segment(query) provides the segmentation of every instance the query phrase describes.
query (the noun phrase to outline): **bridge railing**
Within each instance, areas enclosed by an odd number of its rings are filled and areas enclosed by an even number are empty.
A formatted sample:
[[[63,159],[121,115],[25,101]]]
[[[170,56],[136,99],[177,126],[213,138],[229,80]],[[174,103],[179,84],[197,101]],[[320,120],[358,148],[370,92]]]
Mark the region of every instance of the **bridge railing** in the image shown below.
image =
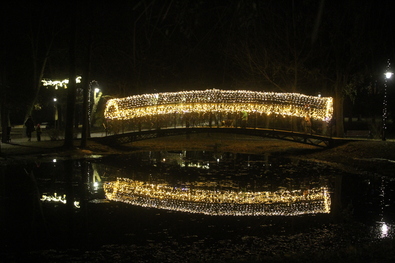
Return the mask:
[[[329,123],[323,121],[315,120],[308,118],[301,118],[288,116],[284,117],[277,115],[269,115],[254,113],[248,115],[229,113],[230,114],[217,113],[219,114],[211,113],[202,114],[196,113],[173,113],[175,114],[149,116],[128,120],[107,120],[105,124],[106,131],[106,135],[110,135],[133,131],[135,132],[145,130],[155,130],[169,128],[188,128],[201,127],[220,128],[224,127],[241,128],[261,128],[282,130],[327,136],[331,136],[332,128]]]

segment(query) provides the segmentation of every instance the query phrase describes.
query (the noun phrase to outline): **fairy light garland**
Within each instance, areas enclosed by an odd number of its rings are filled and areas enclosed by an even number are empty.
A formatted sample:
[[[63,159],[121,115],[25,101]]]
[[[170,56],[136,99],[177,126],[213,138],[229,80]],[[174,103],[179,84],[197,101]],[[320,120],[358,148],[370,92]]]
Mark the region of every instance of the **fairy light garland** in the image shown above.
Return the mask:
[[[66,89],[69,82],[69,79],[59,80],[50,80],[44,79],[41,81],[43,84],[43,86],[52,86],[56,89],[60,88],[58,87],[62,87]],[[81,83],[82,76],[77,76],[76,79],[76,83]]]
[[[332,117],[333,111],[333,99],[330,97],[309,96],[297,93],[286,93],[264,92],[241,90],[232,91],[226,90],[211,89],[209,90],[201,90],[148,94],[136,95],[124,98],[120,98],[112,99],[107,102],[104,114],[105,118],[111,120],[128,120],[141,117],[178,113],[205,113],[209,112],[228,113],[237,113],[245,111],[249,113],[272,114],[283,116],[288,116],[303,117],[308,116],[314,119],[329,122]]]
[[[109,182],[104,185],[104,191],[108,200],[117,201],[139,206],[193,213],[199,213],[209,215],[244,216],[293,216],[307,214],[330,213],[330,195],[326,187],[316,188],[307,190],[283,191],[285,190],[271,192],[267,191],[257,192],[246,192],[226,190],[210,190],[174,187],[164,184],[151,184],[126,178],[119,178],[115,181]]]

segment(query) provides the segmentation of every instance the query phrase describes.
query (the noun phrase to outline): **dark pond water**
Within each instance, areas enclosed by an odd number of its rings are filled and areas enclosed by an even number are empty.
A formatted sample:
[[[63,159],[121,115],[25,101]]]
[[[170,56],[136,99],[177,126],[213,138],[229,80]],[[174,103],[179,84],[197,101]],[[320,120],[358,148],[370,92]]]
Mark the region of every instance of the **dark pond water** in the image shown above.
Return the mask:
[[[321,163],[313,163],[301,160],[284,159],[278,156],[185,151],[173,152],[147,152],[126,156],[99,157],[81,160],[53,159],[42,158],[32,162],[2,167],[2,204],[1,213],[2,237],[6,245],[2,249],[3,257],[12,258],[22,251],[35,251],[31,257],[63,260],[61,251],[73,248],[86,252],[78,255],[80,260],[86,262],[109,256],[116,261],[168,261],[182,260],[209,261],[247,259],[258,260],[301,253],[319,253],[393,238],[395,221],[394,204],[395,179],[376,174],[346,174]],[[64,252],[63,257],[71,258],[70,252]]]

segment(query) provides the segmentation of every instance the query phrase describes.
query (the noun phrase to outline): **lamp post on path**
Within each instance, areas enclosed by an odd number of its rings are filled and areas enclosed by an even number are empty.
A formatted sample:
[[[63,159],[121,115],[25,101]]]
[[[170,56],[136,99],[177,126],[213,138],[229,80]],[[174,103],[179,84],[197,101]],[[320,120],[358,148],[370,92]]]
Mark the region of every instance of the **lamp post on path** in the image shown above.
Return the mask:
[[[55,129],[59,128],[59,123],[57,126],[58,118],[58,113],[57,102],[57,98],[55,98],[57,97],[53,98],[54,106],[54,127]]]
[[[97,81],[94,81],[94,85],[95,87],[93,91],[93,103],[89,118],[90,126],[93,127],[95,120],[95,113],[96,113],[99,101],[102,95],[102,93],[99,87],[99,85]]]
[[[388,58],[387,63],[387,70],[385,74],[384,90],[383,105],[382,124],[382,141],[386,141],[386,128],[387,130],[386,123],[388,114],[387,107],[387,80],[391,78],[393,74],[390,70],[390,61]]]
[[[85,82],[83,93],[83,112],[81,138],[81,146],[82,148],[86,147],[87,142],[87,138],[91,138],[91,127],[93,123],[94,112],[95,113],[97,109],[97,105],[103,93],[100,91],[98,82],[94,80],[90,82]],[[93,92],[93,106],[91,99]]]

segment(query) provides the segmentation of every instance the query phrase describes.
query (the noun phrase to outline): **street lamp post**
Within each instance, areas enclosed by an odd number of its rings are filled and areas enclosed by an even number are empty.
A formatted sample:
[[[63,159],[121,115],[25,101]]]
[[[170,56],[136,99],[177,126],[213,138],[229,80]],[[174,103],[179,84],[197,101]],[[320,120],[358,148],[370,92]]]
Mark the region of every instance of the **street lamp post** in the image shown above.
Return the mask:
[[[55,129],[58,128],[60,127],[57,127],[58,117],[58,113],[57,102],[57,98],[53,98],[54,106],[54,127]]]
[[[99,88],[97,81],[94,80],[88,83],[86,82],[84,86],[83,95],[83,116],[81,136],[81,146],[82,148],[86,147],[87,142],[87,138],[90,138],[91,136],[90,130],[92,122],[91,119],[97,108],[97,104],[99,101],[102,94]],[[93,95],[93,105],[92,106],[91,96]],[[92,93],[92,88],[93,90],[93,94]]]
[[[93,91],[93,103],[90,114],[89,119],[90,125],[92,128],[95,120],[95,116],[94,114],[96,113],[99,101],[102,95],[102,93],[98,85],[100,85],[96,82],[98,81],[94,81],[94,83],[96,86]]]
[[[390,61],[388,58],[387,63],[387,70],[385,74],[384,90],[383,101],[383,105],[382,124],[382,141],[386,141],[386,128],[387,130],[386,123],[388,114],[387,109],[387,80],[391,78],[393,74],[390,70]]]

